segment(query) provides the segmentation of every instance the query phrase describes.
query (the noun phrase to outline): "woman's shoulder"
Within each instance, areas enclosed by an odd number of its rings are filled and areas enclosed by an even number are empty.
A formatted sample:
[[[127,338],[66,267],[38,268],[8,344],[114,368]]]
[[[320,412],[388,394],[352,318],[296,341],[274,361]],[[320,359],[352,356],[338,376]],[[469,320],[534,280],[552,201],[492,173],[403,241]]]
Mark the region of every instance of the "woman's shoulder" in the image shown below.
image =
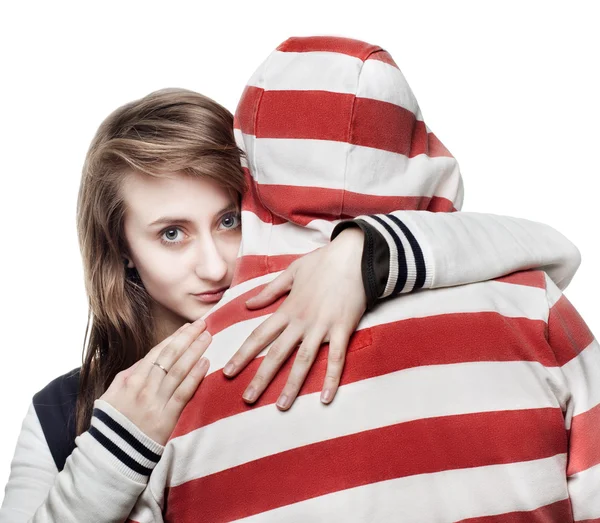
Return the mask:
[[[54,379],[34,395],[32,402],[55,463],[60,472],[63,468],[66,460],[75,447],[75,410],[79,385],[80,366]]]

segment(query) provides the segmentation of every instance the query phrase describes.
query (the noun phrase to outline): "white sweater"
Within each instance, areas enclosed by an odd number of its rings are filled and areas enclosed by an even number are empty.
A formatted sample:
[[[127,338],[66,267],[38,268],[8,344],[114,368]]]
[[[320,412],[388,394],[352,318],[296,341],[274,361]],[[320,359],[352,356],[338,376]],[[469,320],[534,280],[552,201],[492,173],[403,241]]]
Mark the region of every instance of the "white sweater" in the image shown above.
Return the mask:
[[[117,433],[94,414],[90,430],[75,439],[76,447],[59,474],[51,454],[33,405],[30,406],[22,426],[11,467],[11,472],[0,514],[0,523],[33,522],[124,522],[150,477],[134,470],[123,461],[123,453],[149,469],[153,469],[163,452],[164,447],[146,436],[129,420],[104,400],[96,400],[93,406],[109,416],[118,432],[124,429],[130,436]],[[141,445],[159,458],[154,461],[143,456],[137,449]]]

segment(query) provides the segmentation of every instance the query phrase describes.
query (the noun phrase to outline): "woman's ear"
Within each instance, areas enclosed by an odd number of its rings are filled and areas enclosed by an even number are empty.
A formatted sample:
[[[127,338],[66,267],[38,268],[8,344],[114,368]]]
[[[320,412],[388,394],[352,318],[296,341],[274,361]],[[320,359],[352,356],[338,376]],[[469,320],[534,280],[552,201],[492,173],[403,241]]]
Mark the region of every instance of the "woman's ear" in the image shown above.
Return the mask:
[[[123,256],[123,261],[126,268],[134,268],[135,266],[132,260],[129,258],[125,256]]]

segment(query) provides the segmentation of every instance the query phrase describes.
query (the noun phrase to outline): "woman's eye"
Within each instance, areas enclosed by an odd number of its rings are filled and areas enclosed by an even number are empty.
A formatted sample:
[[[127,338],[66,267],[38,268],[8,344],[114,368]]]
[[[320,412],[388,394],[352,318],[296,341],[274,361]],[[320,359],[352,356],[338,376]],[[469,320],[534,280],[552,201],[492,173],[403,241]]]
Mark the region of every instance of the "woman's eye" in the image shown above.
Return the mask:
[[[181,231],[178,227],[172,227],[164,230],[161,234],[161,240],[163,244],[170,245],[177,244],[181,243],[181,240],[177,241],[178,236]]]
[[[241,226],[241,215],[238,213],[229,213],[224,215],[221,221],[225,229],[235,229]]]

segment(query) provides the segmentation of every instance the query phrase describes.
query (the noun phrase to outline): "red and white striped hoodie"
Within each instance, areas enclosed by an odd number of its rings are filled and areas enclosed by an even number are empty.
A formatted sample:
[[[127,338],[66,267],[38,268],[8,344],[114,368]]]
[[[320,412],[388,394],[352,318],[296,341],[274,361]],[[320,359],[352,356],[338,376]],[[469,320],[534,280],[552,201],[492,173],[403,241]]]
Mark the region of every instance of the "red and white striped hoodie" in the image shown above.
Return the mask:
[[[510,233],[523,244],[535,235],[535,223],[525,233],[520,221],[488,217],[486,234],[478,221],[461,213],[425,213],[460,209],[463,186],[456,161],[423,122],[416,100],[391,55],[377,47],[350,39],[324,38],[290,38],[269,56],[251,79],[236,114],[236,133],[246,152],[250,190],[243,201],[243,239],[233,285],[205,320],[214,339],[206,355],[211,360],[211,372],[188,405],[130,517],[132,521],[215,522],[239,520],[251,522],[376,521],[431,522],[600,522],[600,347],[572,305],[543,271],[520,272],[492,281],[412,293],[415,289],[472,281],[489,269],[484,261],[499,258],[510,267]],[[390,248],[390,273],[383,292],[388,296],[406,291],[402,298],[382,301],[365,315],[350,342],[339,394],[329,407],[318,401],[326,367],[325,344],[292,409],[281,413],[274,404],[288,374],[281,372],[255,406],[245,405],[240,396],[259,366],[261,355],[235,380],[227,380],[220,370],[238,347],[275,307],[249,312],[243,304],[297,257],[327,243],[337,224],[357,217],[377,230]],[[438,250],[454,243],[471,246],[472,264],[464,268]]]

